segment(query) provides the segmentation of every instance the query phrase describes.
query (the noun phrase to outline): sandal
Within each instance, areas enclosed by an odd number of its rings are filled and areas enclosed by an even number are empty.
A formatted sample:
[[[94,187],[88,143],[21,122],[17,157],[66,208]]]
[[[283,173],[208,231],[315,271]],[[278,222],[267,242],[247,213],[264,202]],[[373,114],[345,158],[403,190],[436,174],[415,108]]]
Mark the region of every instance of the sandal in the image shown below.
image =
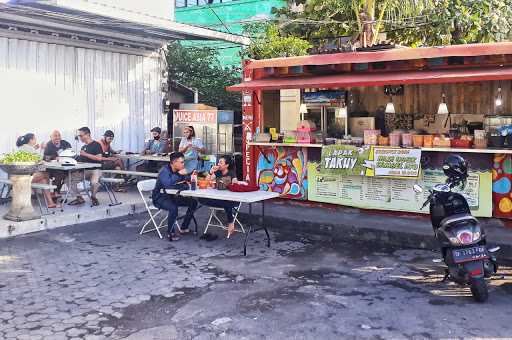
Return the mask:
[[[85,200],[81,197],[77,197],[76,199],[68,203],[68,205],[73,206],[81,205],[85,203]]]
[[[98,206],[100,205],[98,199],[95,197],[91,197],[91,201],[93,208],[94,206]]]

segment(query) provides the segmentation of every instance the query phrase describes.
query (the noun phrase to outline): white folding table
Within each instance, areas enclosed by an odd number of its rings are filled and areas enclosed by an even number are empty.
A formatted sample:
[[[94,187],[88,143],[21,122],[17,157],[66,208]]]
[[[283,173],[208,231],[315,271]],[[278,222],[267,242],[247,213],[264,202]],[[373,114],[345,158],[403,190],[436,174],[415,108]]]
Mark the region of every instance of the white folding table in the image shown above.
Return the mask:
[[[166,194],[195,198],[201,198],[221,200],[236,202],[240,202],[249,205],[249,214],[252,215],[252,204],[257,203],[261,203],[262,207],[260,220],[261,228],[253,228],[251,223],[249,223],[249,230],[246,232],[244,240],[244,257],[247,253],[246,249],[249,236],[252,232],[263,230],[265,231],[267,239],[267,246],[270,247],[270,236],[264,222],[265,210],[265,202],[270,199],[279,198],[279,193],[263,191],[245,192],[234,192],[226,190],[208,189],[186,190],[181,191],[174,189],[167,189]]]
[[[52,170],[63,171],[68,172],[68,184],[67,182],[68,189],[64,198],[63,202],[66,203],[69,196],[71,185],[71,177],[73,172],[78,172],[78,171],[82,172],[82,182],[85,191],[86,185],[86,180],[85,171],[88,170],[98,169],[102,167],[100,163],[84,163],[80,162],[76,164],[70,165],[63,165],[62,163],[55,161],[51,162],[45,162],[44,165],[47,170]],[[89,191],[86,191],[88,196],[90,197]],[[64,207],[64,204],[61,206]]]

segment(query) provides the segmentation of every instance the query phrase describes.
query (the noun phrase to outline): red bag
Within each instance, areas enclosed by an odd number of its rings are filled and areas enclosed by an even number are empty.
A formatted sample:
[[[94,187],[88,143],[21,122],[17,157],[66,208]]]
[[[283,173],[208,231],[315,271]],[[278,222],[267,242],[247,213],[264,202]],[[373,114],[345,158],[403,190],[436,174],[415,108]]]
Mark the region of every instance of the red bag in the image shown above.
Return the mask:
[[[228,185],[228,190],[234,192],[251,192],[258,191],[261,189],[257,186],[253,185],[244,185],[236,183],[237,184],[233,183]]]

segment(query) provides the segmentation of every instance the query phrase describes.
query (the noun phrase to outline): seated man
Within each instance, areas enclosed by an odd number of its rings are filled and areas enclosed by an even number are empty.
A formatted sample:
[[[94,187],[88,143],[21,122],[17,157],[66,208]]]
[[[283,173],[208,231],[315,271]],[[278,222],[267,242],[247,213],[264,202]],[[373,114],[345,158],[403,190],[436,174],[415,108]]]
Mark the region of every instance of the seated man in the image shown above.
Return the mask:
[[[222,200],[208,199],[199,199],[199,202],[203,205],[218,208],[223,208],[226,214],[227,222],[227,239],[235,232],[234,218],[233,209],[239,206],[239,202],[226,201]],[[210,175],[206,178],[209,180],[220,179],[226,182],[225,184],[236,183],[237,179],[233,170],[230,169],[231,162],[227,156],[220,157],[217,165],[212,167],[210,171]]]
[[[44,161],[51,161],[57,159],[60,151],[70,149],[72,148],[71,144],[65,140],[61,139],[61,133],[55,129],[50,136],[50,141],[46,145],[44,152]],[[60,193],[62,187],[67,177],[67,172],[63,171],[55,170],[48,170],[50,178],[53,178],[53,184],[57,186],[55,193],[56,194]],[[56,198],[56,195],[53,196]]]
[[[174,229],[174,225],[177,219],[179,206],[186,206],[188,209],[182,225],[182,232],[187,232],[189,229],[189,225],[198,204],[194,199],[173,195],[169,195],[162,191],[166,189],[188,190],[189,186],[186,182],[190,180],[190,176],[186,174],[184,159],[184,154],[177,152],[170,154],[170,163],[161,169],[152,196],[154,206],[160,209],[168,211],[168,235],[169,241],[175,241],[179,240],[177,233]]]
[[[80,140],[84,144],[81,149],[78,159],[79,162],[90,163],[97,163],[99,164],[108,159],[102,156],[102,149],[100,144],[92,139],[90,129],[87,127],[83,127],[78,130],[78,136]],[[90,181],[91,187],[91,201],[93,206],[98,206],[99,202],[96,196],[99,188],[100,168],[85,171],[85,179]],[[70,202],[69,205],[80,205],[85,203],[85,201],[81,195],[77,187],[78,183],[83,180],[81,172],[73,172],[71,175],[71,184],[70,193],[76,195],[76,199]]]
[[[151,130],[153,139],[149,140],[145,145],[144,150],[142,150],[141,155],[148,155],[161,154],[165,152],[166,148],[166,142],[161,140],[161,132],[162,134],[161,128],[156,127]],[[142,172],[158,172],[158,163],[154,161],[147,161],[142,164],[136,167],[136,170]]]

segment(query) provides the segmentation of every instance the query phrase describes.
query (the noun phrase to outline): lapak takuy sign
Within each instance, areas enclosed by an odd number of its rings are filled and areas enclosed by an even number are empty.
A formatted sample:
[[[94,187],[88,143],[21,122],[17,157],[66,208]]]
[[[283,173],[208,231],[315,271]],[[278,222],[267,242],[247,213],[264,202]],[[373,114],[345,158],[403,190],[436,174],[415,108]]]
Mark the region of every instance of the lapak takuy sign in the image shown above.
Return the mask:
[[[322,152],[320,169],[322,173],[338,174],[345,175],[355,175],[377,177],[417,178],[420,173],[421,149],[387,147],[365,146],[360,147],[349,145],[330,145],[322,148]]]
[[[217,110],[174,110],[174,123],[193,123],[214,124],[217,122]]]

